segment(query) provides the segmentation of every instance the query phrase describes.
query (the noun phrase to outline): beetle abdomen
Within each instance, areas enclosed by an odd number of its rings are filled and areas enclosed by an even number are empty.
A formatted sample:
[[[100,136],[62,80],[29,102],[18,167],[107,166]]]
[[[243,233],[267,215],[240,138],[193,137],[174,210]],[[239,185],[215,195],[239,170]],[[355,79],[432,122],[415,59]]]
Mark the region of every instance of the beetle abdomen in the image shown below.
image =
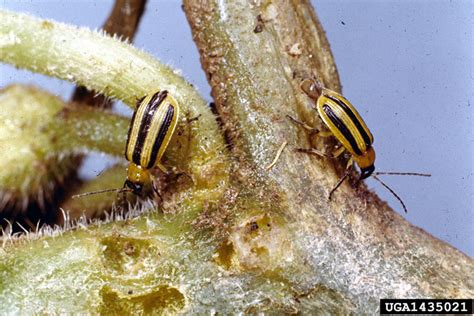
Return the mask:
[[[317,105],[318,112],[323,121],[332,133],[351,154],[360,156],[367,152],[373,143],[373,137],[371,133],[363,120],[356,110],[349,101],[342,96],[333,91],[324,88],[322,95],[318,98]]]
[[[125,155],[127,160],[147,169],[152,168],[158,164],[167,147],[176,127],[179,110],[178,106],[175,100],[165,90],[148,95],[138,103],[137,108],[132,118],[127,141]]]

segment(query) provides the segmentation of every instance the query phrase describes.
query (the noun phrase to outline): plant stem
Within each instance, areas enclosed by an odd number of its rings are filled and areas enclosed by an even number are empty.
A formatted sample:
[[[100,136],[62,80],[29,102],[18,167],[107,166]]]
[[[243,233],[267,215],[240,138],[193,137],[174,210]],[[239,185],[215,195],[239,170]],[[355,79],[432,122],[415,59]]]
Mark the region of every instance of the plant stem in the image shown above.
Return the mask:
[[[102,29],[108,34],[122,38],[125,40],[132,42],[136,31],[145,8],[146,0],[116,0],[113,8]],[[78,86],[75,90],[72,99],[72,101],[94,106],[98,107],[109,108],[112,106],[112,100],[94,91],[90,91],[82,86]]]
[[[343,169],[346,161],[333,161],[300,153],[290,149],[281,154],[277,163],[268,173],[262,170],[271,162],[280,145],[287,141],[290,148],[332,146],[331,140],[310,140],[304,130],[286,118],[287,113],[319,129],[321,124],[312,108],[312,102],[299,87],[303,79],[314,77],[328,87],[339,91],[340,86],[324,32],[308,1],[295,0],[253,1],[214,0],[202,1],[184,0],[184,7],[210,83],[217,110],[233,143],[232,154],[245,159],[246,166],[265,184],[256,184],[253,189],[260,196],[273,200],[270,209],[261,210],[275,216],[275,209],[282,213],[286,222],[280,229],[288,242],[284,256],[268,251],[269,262],[291,260],[295,269],[283,269],[280,275],[302,294],[301,306],[321,306],[336,305],[341,307],[343,314],[377,313],[380,297],[469,297],[473,295],[474,263],[472,259],[409,223],[391,209],[363,185],[347,182],[338,189],[331,202],[326,195],[337,181],[338,173],[333,171]],[[233,260],[243,263],[248,256],[239,250],[241,243],[232,234],[229,242],[234,248]],[[242,179],[242,185],[251,181],[252,175]],[[240,236],[240,226],[236,226],[234,234]],[[301,261],[304,267],[296,268]]]
[[[207,104],[190,83],[186,82],[176,71],[162,64],[147,54],[125,43],[104,34],[56,22],[44,20],[21,14],[0,10],[0,60],[30,70],[74,82],[110,97],[118,98],[133,107],[138,99],[153,91],[167,89],[180,104],[182,114],[179,121],[176,135],[173,139],[165,158],[176,170],[187,175],[192,180],[199,183],[196,188],[178,186],[171,190],[173,205],[194,198],[192,210],[196,211],[210,200],[218,200],[227,187],[229,162],[225,143],[215,118]],[[125,143],[114,143],[113,152]],[[199,117],[190,123],[188,119]],[[204,196],[202,192],[207,192],[210,196]]]

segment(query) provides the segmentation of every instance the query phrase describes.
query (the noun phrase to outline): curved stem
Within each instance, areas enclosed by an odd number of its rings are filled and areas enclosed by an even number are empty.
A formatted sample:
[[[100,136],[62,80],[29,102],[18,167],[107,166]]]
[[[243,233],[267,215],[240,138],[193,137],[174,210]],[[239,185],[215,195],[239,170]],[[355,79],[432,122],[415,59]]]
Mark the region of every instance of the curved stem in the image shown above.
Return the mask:
[[[104,24],[102,28],[107,34],[119,37],[132,42],[145,8],[146,0],[116,0],[111,12]],[[94,106],[98,107],[109,108],[112,106],[112,101],[104,96],[99,94],[94,91],[90,91],[82,86],[77,86],[72,97],[72,101]]]
[[[0,10],[0,60],[18,67],[73,82],[85,86],[89,89],[97,91],[109,97],[120,99],[133,108],[138,99],[152,91],[164,89],[170,91],[180,104],[189,112],[191,117],[203,114],[205,118],[210,116],[206,103],[194,88],[172,69],[159,62],[151,56],[118,39],[106,35],[102,32],[95,32],[85,28],[79,28],[66,24],[40,19],[27,15]]]
[[[187,82],[172,69],[164,65],[145,53],[124,42],[101,33],[60,23],[36,18],[31,16],[0,10],[0,60],[30,70],[74,82],[110,97],[118,98],[133,108],[138,99],[153,91],[167,89],[181,105],[181,115],[176,134],[169,147],[165,159],[178,170],[187,174],[193,181],[198,183],[201,191],[188,188],[183,191],[177,189],[174,202],[195,197],[199,202],[191,204],[203,206],[207,200],[219,200],[228,184],[228,175],[226,171],[230,166],[224,141],[215,118],[207,104],[190,83]],[[188,118],[200,117],[189,124]],[[209,192],[209,197],[203,196],[201,192]],[[124,142],[114,144],[114,146],[124,146]],[[125,134],[127,129],[122,129]]]

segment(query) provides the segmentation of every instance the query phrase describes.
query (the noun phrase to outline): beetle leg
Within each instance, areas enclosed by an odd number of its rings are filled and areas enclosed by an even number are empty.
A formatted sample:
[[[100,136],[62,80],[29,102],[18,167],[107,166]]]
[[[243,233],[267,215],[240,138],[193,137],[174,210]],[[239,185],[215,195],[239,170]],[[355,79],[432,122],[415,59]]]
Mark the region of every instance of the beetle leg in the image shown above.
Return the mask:
[[[329,137],[334,135],[329,131],[318,131],[318,133],[316,135],[319,137]]]
[[[332,156],[318,150],[313,148],[297,148],[296,151],[305,153],[315,155],[322,157],[330,158],[334,158]]]
[[[289,115],[286,116],[294,123],[300,125],[305,129],[309,131],[311,135],[315,135],[321,137],[329,137],[334,135],[329,131],[321,131],[316,128],[311,127],[302,121],[299,120]]]
[[[352,170],[353,163],[351,158],[349,161],[345,171],[343,175],[339,180],[332,190],[330,192],[328,196],[328,199],[331,200],[332,196],[332,195],[339,187],[343,182],[350,174]]]
[[[341,147],[335,150],[332,154],[332,158],[336,158],[340,156],[345,150],[345,147],[341,146]],[[352,164],[352,158],[348,161],[350,161],[350,164]],[[346,170],[348,167],[349,166],[346,166]]]
[[[294,123],[300,125],[304,128],[312,133],[318,133],[319,131],[318,129],[314,128],[311,127],[302,121],[299,120],[289,115],[285,115]]]
[[[155,184],[155,181],[152,181],[152,188],[155,194],[159,197],[160,201],[163,201],[163,199],[158,189]]]
[[[354,160],[353,162],[353,158],[351,155],[351,157],[348,161],[347,165],[346,166],[346,171],[352,168],[353,164]]]
[[[163,173],[167,174],[168,172],[166,167],[160,163],[157,163],[156,165]]]
[[[127,202],[126,193],[127,191],[122,190],[117,193],[117,198],[118,203],[122,209],[121,211],[125,211],[127,208]],[[123,186],[123,188],[126,188],[126,181]]]
[[[191,123],[191,122],[199,120],[199,119],[201,116],[201,114],[200,114],[196,116],[191,118],[186,119],[187,123]]]
[[[312,148],[307,149],[305,148],[299,148],[295,149],[299,152],[302,152],[328,158],[334,159],[340,156],[345,150],[345,148],[341,146],[341,147],[336,150],[331,154],[327,154],[316,149]],[[352,164],[352,160],[351,159],[349,164]]]

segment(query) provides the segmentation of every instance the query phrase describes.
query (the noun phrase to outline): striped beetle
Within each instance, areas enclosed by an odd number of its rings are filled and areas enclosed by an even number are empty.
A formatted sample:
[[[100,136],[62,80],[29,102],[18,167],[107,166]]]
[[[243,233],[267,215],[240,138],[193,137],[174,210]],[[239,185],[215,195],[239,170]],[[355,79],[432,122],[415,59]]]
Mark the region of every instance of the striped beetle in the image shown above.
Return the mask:
[[[85,193],[73,196],[75,198],[93,194],[115,191],[122,192],[131,192],[139,196],[149,195],[151,187],[157,194],[158,192],[151,179],[149,169],[156,167],[166,173],[166,169],[160,162],[163,155],[174,133],[177,123],[179,115],[179,106],[175,99],[165,90],[148,94],[137,102],[137,106],[130,123],[125,150],[125,158],[129,161],[129,165],[127,169],[127,176],[122,189],[108,189]]]
[[[142,194],[143,186],[151,182],[150,175],[148,169],[157,167],[166,173],[166,169],[160,162],[160,161],[174,133],[176,127],[179,114],[179,107],[177,102],[165,90],[148,95],[138,102],[137,108],[133,115],[128,133],[125,154],[126,159],[130,162],[127,172],[127,178],[123,186],[130,188],[132,192],[138,195]]]
[[[328,197],[330,200],[332,195],[343,182],[350,174],[354,162],[358,165],[361,171],[359,180],[365,179],[371,176],[380,183],[396,197],[402,205],[405,212],[407,212],[407,208],[401,198],[389,187],[376,176],[379,175],[408,175],[430,177],[430,174],[407,172],[374,172],[375,168],[374,164],[376,155],[372,145],[375,139],[360,115],[352,104],[345,98],[336,92],[326,88],[323,88],[313,80],[309,79],[304,79],[301,85],[302,90],[312,99],[316,101],[316,108],[320,118],[329,131],[320,131],[307,125],[307,124],[292,117],[288,116],[292,121],[303,126],[306,129],[322,137],[334,136],[340,142],[342,146],[329,155],[313,148],[307,149],[300,148],[298,151],[325,157],[336,158],[340,156],[343,152],[348,151],[351,156],[349,160],[344,174],[330,192]]]

